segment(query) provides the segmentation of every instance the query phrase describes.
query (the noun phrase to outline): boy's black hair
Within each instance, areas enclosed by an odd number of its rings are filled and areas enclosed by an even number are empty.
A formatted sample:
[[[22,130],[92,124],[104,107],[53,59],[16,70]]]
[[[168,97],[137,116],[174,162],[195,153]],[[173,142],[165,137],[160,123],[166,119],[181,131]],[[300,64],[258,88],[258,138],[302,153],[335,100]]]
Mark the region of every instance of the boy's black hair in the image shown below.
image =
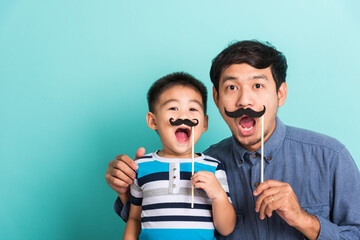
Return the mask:
[[[219,89],[220,74],[228,67],[233,64],[239,64],[244,63],[248,64],[253,67],[258,69],[262,69],[266,68],[270,66],[272,74],[276,84],[276,90],[278,91],[281,84],[285,82],[286,76],[287,64],[285,56],[269,43],[262,43],[256,40],[249,40],[245,41],[239,41],[234,43],[230,45],[225,49],[218,55],[213,59],[211,68],[210,73],[210,77],[212,82],[217,92]]]
[[[187,73],[183,72],[174,72],[163,77],[154,82],[148,92],[147,97],[149,109],[150,113],[155,111],[155,106],[157,102],[160,95],[166,90],[174,86],[179,85],[189,87],[200,93],[202,100],[204,114],[206,115],[207,105],[207,90],[203,83],[198,80],[191,75]]]

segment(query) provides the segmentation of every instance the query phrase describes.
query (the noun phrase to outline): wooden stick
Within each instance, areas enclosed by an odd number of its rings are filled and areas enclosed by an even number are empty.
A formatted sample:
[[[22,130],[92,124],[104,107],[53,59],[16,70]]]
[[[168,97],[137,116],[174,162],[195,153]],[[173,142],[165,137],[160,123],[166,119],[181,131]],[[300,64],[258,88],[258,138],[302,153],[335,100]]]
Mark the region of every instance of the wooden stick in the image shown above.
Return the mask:
[[[264,115],[262,115],[261,120],[262,121],[261,126],[261,184],[264,180]]]
[[[192,140],[192,175],[194,175],[194,134],[195,136],[194,131],[194,126],[192,126],[192,134],[191,132]],[[191,208],[194,208],[194,185],[192,185],[192,189],[191,204]]]

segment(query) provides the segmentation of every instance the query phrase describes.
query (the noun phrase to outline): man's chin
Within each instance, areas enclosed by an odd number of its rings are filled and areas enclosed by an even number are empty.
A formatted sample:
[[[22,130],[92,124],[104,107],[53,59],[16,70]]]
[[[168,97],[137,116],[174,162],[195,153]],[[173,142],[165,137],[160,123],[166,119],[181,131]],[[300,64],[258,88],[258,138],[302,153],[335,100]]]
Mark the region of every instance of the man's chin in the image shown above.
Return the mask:
[[[257,148],[254,150],[256,150],[260,147],[256,147],[261,143],[261,138],[257,138],[254,136],[245,137],[235,136],[239,144],[243,147],[247,149],[252,149]]]

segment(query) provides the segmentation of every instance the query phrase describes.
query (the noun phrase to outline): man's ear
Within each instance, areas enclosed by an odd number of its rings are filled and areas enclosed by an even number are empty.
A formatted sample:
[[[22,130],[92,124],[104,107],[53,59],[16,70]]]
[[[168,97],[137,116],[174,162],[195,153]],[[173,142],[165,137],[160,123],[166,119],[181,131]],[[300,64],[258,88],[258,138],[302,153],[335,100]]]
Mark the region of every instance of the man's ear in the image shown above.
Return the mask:
[[[219,108],[218,103],[219,98],[218,93],[215,87],[213,86],[212,90],[213,88],[213,98],[215,105],[216,103],[217,108]]]
[[[154,114],[152,112],[148,112],[146,116],[146,120],[149,128],[155,130],[157,130],[156,118]]]
[[[204,120],[204,121],[203,132],[202,130],[203,133],[207,131],[208,127],[208,115],[205,115]]]
[[[284,81],[280,86],[278,92],[278,107],[282,106],[285,102],[287,95],[287,85]]]

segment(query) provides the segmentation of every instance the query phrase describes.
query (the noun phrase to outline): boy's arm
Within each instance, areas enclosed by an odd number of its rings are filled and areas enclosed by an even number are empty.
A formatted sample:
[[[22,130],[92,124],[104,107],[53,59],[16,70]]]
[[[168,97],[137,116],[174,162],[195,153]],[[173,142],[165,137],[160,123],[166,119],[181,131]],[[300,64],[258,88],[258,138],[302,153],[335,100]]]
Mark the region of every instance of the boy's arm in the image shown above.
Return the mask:
[[[226,192],[220,184],[216,177],[212,172],[204,171],[200,171],[195,173],[191,179],[193,185],[197,188],[203,189],[207,193],[208,197],[212,199],[212,207],[213,219],[214,225],[216,229],[221,235],[226,236],[233,232],[235,226],[236,220],[236,216],[235,211],[227,196]],[[224,171],[225,180],[226,182],[226,176]]]
[[[125,229],[123,236],[123,240],[135,240],[139,239],[139,237],[141,230],[141,217],[142,207],[131,204],[129,216]]]

